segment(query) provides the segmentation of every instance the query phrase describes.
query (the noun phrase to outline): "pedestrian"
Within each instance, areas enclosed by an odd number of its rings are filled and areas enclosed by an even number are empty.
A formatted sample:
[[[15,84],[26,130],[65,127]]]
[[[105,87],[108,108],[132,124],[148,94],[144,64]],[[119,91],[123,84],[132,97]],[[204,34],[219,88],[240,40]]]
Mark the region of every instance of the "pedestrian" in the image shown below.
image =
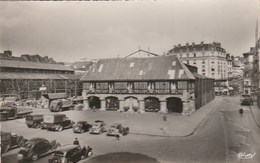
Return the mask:
[[[240,116],[241,114],[241,118],[243,115],[243,108],[240,108],[239,111]]]
[[[163,117],[164,122],[165,121],[167,121],[167,116],[165,114]]]
[[[118,140],[120,140],[120,133],[119,133],[115,135],[115,139]]]
[[[79,145],[79,142],[77,138],[76,137],[73,143],[75,145]]]

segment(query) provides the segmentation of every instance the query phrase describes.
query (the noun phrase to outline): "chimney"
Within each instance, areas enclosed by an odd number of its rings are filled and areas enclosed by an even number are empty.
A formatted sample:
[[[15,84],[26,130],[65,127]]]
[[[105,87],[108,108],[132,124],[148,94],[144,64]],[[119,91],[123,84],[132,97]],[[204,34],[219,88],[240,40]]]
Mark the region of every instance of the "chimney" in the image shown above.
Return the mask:
[[[204,41],[201,41],[201,45],[205,44],[204,43]]]
[[[187,41],[186,46],[189,46],[189,43]]]
[[[181,44],[178,44],[178,47],[181,47]]]
[[[196,45],[194,44],[196,43],[192,42],[192,46]]]

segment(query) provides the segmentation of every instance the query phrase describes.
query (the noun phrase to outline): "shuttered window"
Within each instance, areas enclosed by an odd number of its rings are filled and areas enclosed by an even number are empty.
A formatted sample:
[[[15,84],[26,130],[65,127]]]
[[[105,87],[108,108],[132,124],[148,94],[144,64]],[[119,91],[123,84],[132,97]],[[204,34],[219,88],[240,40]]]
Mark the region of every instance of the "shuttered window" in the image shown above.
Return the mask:
[[[101,83],[96,83],[96,89],[99,90],[107,90],[108,88],[108,83],[106,82],[99,82]]]
[[[120,89],[127,89],[127,82],[115,82],[114,84],[114,88],[115,90]]]
[[[148,86],[148,83],[146,82],[134,82],[134,89],[139,90],[147,90]]]
[[[187,90],[187,82],[185,81],[178,81],[177,86],[178,89]]]

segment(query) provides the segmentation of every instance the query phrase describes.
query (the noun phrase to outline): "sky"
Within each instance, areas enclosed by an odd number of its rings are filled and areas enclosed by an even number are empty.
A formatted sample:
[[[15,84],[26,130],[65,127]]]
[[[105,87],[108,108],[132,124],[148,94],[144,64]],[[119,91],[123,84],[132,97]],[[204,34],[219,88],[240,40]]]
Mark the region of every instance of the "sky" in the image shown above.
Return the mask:
[[[172,49],[174,45],[205,41],[203,43],[219,42],[226,51],[232,55],[239,56],[248,51],[255,43],[256,21],[258,19],[260,25],[260,0],[146,0],[139,0],[123,1],[96,2],[92,1],[80,2],[22,2],[0,2],[0,52],[7,50],[12,50],[14,56],[19,56],[22,54],[37,54],[54,58],[54,60],[64,62],[73,62],[78,61],[83,58],[93,59],[119,57],[124,57],[136,51],[140,48],[161,55]]]

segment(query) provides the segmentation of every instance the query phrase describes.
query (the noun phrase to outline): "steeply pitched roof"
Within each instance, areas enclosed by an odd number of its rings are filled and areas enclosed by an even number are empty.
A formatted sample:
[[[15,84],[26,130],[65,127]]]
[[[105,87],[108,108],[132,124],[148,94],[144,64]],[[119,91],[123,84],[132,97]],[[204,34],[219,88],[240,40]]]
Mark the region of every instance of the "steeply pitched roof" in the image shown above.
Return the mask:
[[[74,71],[69,67],[67,67],[63,65],[59,64],[48,64],[46,63],[32,62],[18,61],[14,60],[0,59],[0,67],[18,68],[30,69],[34,69],[49,70],[57,70],[70,71]]]
[[[195,79],[191,72],[188,69],[176,56],[159,56],[161,57],[141,58],[123,58],[103,59],[99,60],[81,79],[83,81],[117,81],[136,80],[140,80],[138,81],[145,80],[184,80]]]

